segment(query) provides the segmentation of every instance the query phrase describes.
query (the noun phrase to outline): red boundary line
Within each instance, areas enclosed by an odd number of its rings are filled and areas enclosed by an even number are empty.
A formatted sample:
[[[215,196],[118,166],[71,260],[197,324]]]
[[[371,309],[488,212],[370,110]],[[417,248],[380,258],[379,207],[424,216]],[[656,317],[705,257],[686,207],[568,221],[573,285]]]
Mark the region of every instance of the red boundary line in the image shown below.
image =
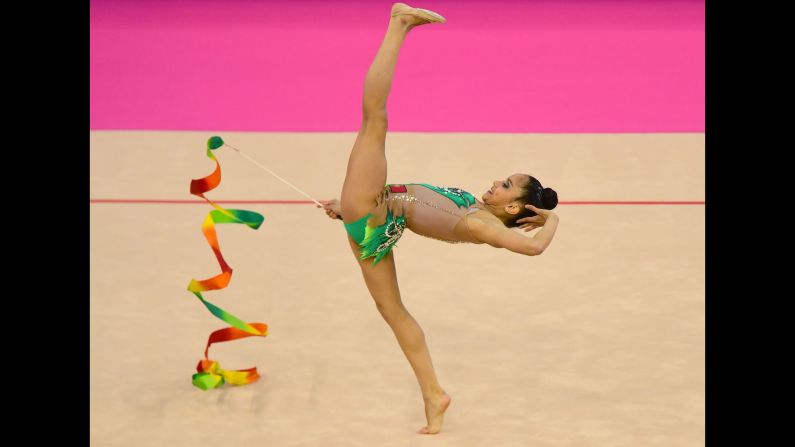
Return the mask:
[[[705,205],[705,201],[561,201],[559,205]],[[201,204],[207,203],[201,200],[171,200],[149,199],[90,199],[90,203],[95,204]],[[214,203],[223,204],[313,204],[314,202],[306,200],[218,200]]]

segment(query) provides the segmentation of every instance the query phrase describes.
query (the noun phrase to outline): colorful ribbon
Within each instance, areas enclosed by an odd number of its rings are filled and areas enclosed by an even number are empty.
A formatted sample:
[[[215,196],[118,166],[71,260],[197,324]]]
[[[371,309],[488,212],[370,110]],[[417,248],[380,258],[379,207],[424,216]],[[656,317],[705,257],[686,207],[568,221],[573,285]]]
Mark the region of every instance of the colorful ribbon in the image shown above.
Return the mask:
[[[208,350],[213,343],[224,342],[254,336],[267,336],[268,328],[265,323],[247,323],[204,299],[201,292],[226,288],[231,279],[232,270],[222,256],[215,229],[215,224],[233,223],[244,224],[255,230],[259,228],[264,220],[262,215],[251,211],[222,208],[204,196],[205,193],[217,187],[221,181],[220,164],[211,152],[225,144],[220,137],[214,136],[207,141],[207,156],[216,163],[216,170],[207,177],[191,180],[190,193],[206,200],[215,210],[210,211],[201,228],[219,263],[222,272],[214,277],[199,281],[192,279],[188,286],[188,290],[197,296],[213,315],[232,326],[215,331],[209,336],[203,358],[197,366],[197,374],[193,375],[193,385],[204,390],[215,388],[227,382],[234,385],[242,385],[254,382],[260,377],[255,367],[243,370],[223,370],[219,363],[208,358]]]

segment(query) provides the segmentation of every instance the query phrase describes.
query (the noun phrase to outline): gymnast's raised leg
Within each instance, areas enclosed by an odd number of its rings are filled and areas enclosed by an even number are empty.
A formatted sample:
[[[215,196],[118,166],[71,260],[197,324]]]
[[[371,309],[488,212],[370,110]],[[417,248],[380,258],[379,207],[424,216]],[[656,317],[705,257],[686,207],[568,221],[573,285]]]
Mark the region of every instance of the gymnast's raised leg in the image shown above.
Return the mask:
[[[364,85],[362,123],[350,155],[340,201],[343,219],[346,224],[358,221],[372,210],[385,185],[387,172],[385,152],[385,140],[387,128],[386,102],[391,86],[399,51],[408,31],[422,24],[445,21],[441,17],[411,8],[403,3],[395,3],[392,7],[391,15],[386,34],[366,75]],[[440,432],[444,413],[452,401],[438,383],[423,331],[419,325],[402,303],[396,275],[394,253],[390,252],[374,266],[372,257],[361,261],[358,243],[348,234],[348,239],[354,255],[358,261],[367,287],[373,298],[379,312],[393,331],[418,380],[424,401],[427,424],[417,433],[434,434]]]

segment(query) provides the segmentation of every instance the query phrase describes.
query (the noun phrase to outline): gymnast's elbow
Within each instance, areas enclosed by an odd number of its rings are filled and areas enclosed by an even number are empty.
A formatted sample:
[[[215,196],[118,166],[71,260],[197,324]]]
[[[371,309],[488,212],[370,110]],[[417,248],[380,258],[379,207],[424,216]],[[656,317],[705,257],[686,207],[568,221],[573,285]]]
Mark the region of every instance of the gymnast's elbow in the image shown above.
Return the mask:
[[[541,255],[544,251],[545,247],[542,246],[535,241],[529,239],[527,244],[523,253],[529,256],[536,256]]]

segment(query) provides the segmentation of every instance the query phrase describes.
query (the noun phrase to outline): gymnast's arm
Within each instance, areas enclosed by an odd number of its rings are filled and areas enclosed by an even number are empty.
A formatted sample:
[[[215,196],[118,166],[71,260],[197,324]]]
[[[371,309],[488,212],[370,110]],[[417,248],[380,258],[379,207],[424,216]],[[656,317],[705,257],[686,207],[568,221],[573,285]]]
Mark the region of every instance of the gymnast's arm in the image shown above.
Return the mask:
[[[475,237],[481,241],[497,248],[505,248],[514,252],[530,256],[534,256],[542,254],[549,245],[555,233],[559,219],[557,215],[548,210],[532,208],[537,214],[543,214],[546,219],[542,228],[539,232],[531,237],[522,236],[522,235],[501,224],[494,224],[474,219],[470,220],[470,229]]]

